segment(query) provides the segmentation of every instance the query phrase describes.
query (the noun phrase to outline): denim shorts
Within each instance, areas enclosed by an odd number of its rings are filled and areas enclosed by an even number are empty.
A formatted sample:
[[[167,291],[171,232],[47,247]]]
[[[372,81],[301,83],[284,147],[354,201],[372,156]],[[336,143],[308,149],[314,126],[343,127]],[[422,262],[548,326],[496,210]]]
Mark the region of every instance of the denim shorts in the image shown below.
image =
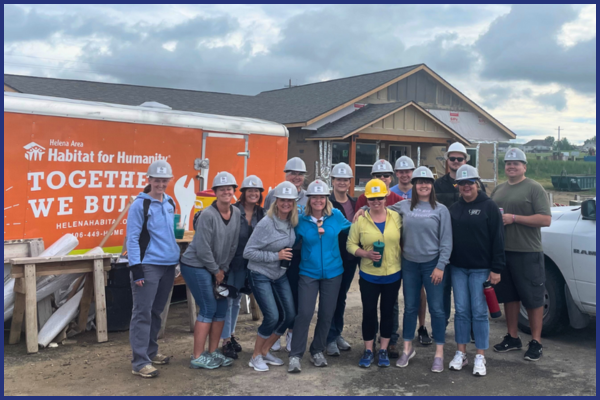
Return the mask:
[[[180,263],[181,267],[181,273],[199,308],[199,313],[197,317],[197,321],[205,323],[219,322],[224,321],[227,313],[228,303],[226,298],[218,299],[215,298],[213,287],[213,277],[211,273],[204,268],[196,268]]]

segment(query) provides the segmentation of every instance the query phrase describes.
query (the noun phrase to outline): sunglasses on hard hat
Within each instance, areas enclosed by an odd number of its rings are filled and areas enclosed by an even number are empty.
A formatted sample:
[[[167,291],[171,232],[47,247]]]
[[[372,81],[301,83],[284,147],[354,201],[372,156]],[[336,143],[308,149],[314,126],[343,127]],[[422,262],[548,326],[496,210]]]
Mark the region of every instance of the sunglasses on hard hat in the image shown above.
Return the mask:
[[[374,177],[379,179],[384,178],[391,178],[392,176],[392,175],[388,173],[389,174],[374,174]]]
[[[386,198],[384,197],[376,197],[374,198],[369,198],[366,200],[371,201],[382,201]]]
[[[463,157],[448,157],[448,160],[452,162],[459,161],[457,162],[462,162],[466,159]]]
[[[473,180],[462,180],[458,182],[458,186],[473,185],[477,183]]]

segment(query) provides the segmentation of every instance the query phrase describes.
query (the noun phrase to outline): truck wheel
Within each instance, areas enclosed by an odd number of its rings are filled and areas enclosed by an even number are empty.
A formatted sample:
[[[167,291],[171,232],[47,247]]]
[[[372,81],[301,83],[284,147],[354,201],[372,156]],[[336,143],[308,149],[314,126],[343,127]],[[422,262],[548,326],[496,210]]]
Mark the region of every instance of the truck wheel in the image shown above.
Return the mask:
[[[547,258],[545,259],[546,265],[545,271],[546,273],[546,280],[545,285],[546,289],[544,305],[542,336],[549,336],[557,334],[568,324],[568,314],[565,296],[564,287],[565,283],[563,277],[553,263]],[[518,324],[519,329],[526,334],[531,334],[531,331],[527,314],[526,309],[521,305]]]

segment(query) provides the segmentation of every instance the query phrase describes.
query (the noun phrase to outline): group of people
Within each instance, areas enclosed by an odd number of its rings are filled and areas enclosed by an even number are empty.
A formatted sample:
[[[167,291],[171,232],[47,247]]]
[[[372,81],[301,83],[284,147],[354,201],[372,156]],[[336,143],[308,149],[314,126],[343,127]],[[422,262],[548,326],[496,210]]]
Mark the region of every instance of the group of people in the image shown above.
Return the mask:
[[[307,349],[310,324],[318,304],[317,321],[309,351],[311,363],[320,368],[328,365],[327,357],[352,349],[350,343],[342,336],[347,293],[359,268],[359,285],[362,304],[362,338],[365,348],[357,364],[366,369],[377,360],[378,367],[390,367],[390,358],[397,358],[396,366],[404,368],[417,353],[414,346],[415,332],[423,346],[436,342],[431,371],[443,372],[446,327],[450,318],[450,295],[454,292],[456,354],[447,366],[452,370],[460,370],[468,365],[466,345],[474,340],[476,351],[472,375],[486,376],[485,350],[489,348],[489,320],[483,285],[488,282],[494,285],[500,303],[504,303],[508,334],[493,349],[500,352],[522,349],[517,327],[521,302],[527,311],[533,335],[524,359],[536,361],[542,356],[541,334],[544,294],[544,267],[540,228],[550,224],[550,207],[542,186],[525,177],[527,162],[524,152],[510,148],[503,159],[508,182],[498,185],[488,197],[476,168],[467,164],[469,155],[463,145],[454,142],[445,154],[449,173],[436,180],[430,168],[418,166],[407,156],[400,157],[393,168],[387,160],[379,160],[372,166],[372,177],[357,200],[348,195],[354,179],[350,165],[337,163],[330,173],[332,189],[320,178],[305,186],[306,163],[296,157],[285,163],[285,180],[266,194],[261,179],[253,175],[243,179],[237,203],[231,204],[238,186],[234,176],[226,171],[216,174],[212,186],[217,200],[201,212],[194,224],[195,236],[181,257],[173,233],[174,202],[164,191],[172,177],[171,167],[164,161],[157,161],[148,168],[148,186],[129,210],[127,239],[134,305],[130,330],[133,374],[148,378],[159,375],[154,365],[168,364],[169,358],[158,353],[157,337],[161,322],[160,317],[173,283],[176,264],[180,264],[182,274],[200,309],[195,326],[191,368],[213,369],[231,365],[242,349],[234,334],[242,293],[252,293],[263,315],[249,366],[260,373],[286,363],[272,353],[282,348],[281,337],[286,335],[285,347],[289,353],[288,372],[301,373],[301,361]],[[398,298],[401,287],[404,299],[402,330],[403,346],[398,346],[400,324]],[[430,313],[432,338],[425,327],[426,307]],[[395,173],[399,183],[390,188]]]

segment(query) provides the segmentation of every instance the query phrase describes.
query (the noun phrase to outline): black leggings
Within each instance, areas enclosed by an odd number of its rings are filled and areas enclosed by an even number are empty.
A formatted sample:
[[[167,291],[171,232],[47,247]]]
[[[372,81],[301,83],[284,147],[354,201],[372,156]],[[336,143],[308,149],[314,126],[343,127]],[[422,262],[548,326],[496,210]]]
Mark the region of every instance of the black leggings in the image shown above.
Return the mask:
[[[377,304],[381,295],[380,310],[381,315],[380,328],[380,336],[383,338],[390,338],[393,332],[393,322],[394,304],[398,297],[399,291],[401,284],[401,279],[389,284],[375,284],[367,281],[360,277],[359,284],[363,308],[362,331],[363,340],[366,341],[374,340],[376,333],[378,321],[377,320]]]

